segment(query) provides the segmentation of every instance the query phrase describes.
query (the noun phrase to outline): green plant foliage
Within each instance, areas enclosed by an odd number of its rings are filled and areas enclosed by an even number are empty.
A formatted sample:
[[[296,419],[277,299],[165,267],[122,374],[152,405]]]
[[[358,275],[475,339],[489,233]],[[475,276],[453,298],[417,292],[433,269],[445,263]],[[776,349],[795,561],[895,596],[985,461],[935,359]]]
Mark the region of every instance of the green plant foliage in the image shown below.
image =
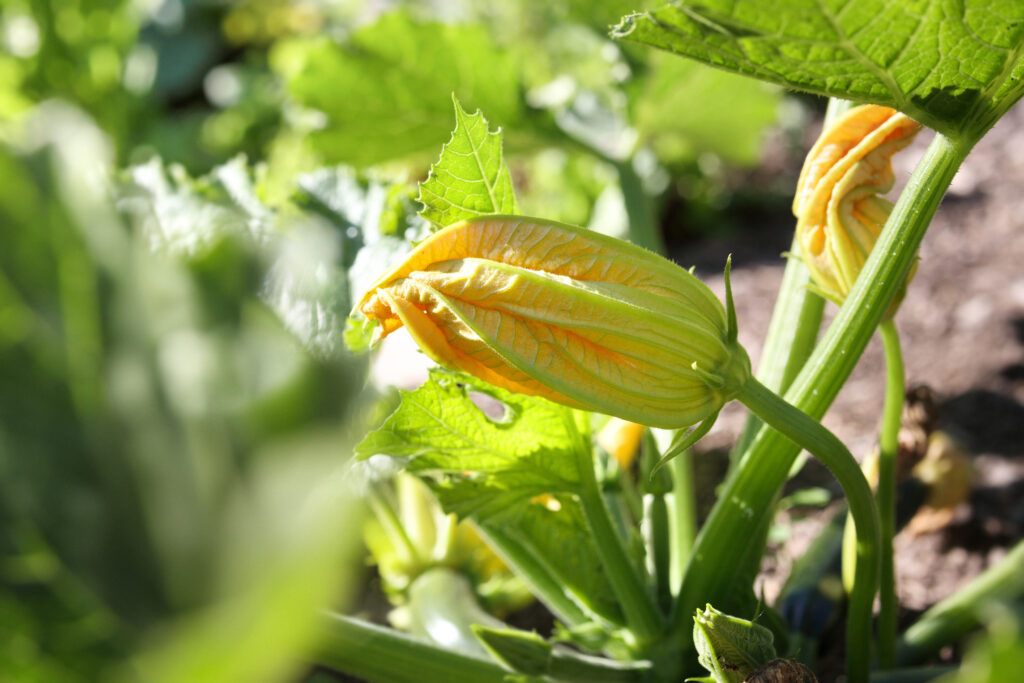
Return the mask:
[[[522,500],[504,514],[480,523],[484,529],[497,529],[519,542],[533,556],[539,559],[575,600],[593,615],[610,624],[622,624],[624,619],[598,555],[595,543],[586,523],[580,506],[576,499],[570,496],[558,495],[550,499]],[[449,489],[435,485],[435,491],[444,506]],[[606,624],[600,624],[601,629],[607,628]]]
[[[384,424],[356,446],[355,453],[360,459],[379,454],[411,458],[406,468],[413,472],[471,472],[470,484],[446,499],[450,502],[460,501],[455,512],[484,519],[507,509],[508,505],[539,495],[575,491],[580,480],[573,451],[580,443],[571,410],[550,402],[501,390],[474,378],[438,369],[432,371],[430,380],[413,392],[402,392],[401,406]],[[473,393],[497,402],[481,409],[473,400]]]
[[[731,0],[711,0],[704,2],[684,2],[625,17],[613,33],[617,37],[648,44],[731,71],[789,87],[825,95],[891,106],[946,134],[977,139],[1024,93],[1024,6],[1012,0],[993,2],[986,0],[924,2],[872,0],[826,3],[815,0],[789,0],[781,3],[735,2]]]
[[[474,633],[496,659],[515,671],[526,675],[539,676],[549,672],[552,655],[552,646],[536,633],[480,626],[474,626]]]
[[[286,78],[289,93],[300,105],[323,112],[327,124],[315,134],[314,142],[319,153],[327,160],[364,166],[397,159],[429,158],[446,139],[450,130],[451,92],[470,106],[481,108],[501,124],[510,125],[522,117],[519,70],[514,54],[499,49],[485,28],[477,25],[419,22],[402,13],[391,13],[352,34],[343,46],[325,39],[287,43],[280,45],[273,61]]]
[[[480,110],[471,115],[463,110],[457,99],[454,98],[456,125],[447,144],[443,147],[440,159],[432,166],[428,178],[419,185],[418,200],[425,206],[420,215],[439,228],[462,220],[488,214],[519,214],[510,173],[503,159],[501,133],[489,131],[487,122]]]
[[[370,181],[343,167],[323,169],[297,177],[292,199],[276,207],[262,201],[263,188],[242,158],[237,158],[198,178],[190,178],[180,166],[166,167],[157,159],[129,169],[121,189],[120,208],[135,218],[139,229],[152,248],[189,260],[193,267],[228,288],[228,301],[247,286],[258,287],[263,299],[307,348],[329,358],[344,355],[344,341],[357,348],[367,335],[347,321],[353,293],[377,276],[380,264],[396,259],[409,250],[406,234],[413,236],[425,231],[425,224],[415,216],[411,199],[380,182]]]
[[[239,169],[225,168],[207,183],[148,199],[168,202],[147,220],[143,192],[123,201],[136,204],[128,222],[114,210],[106,180],[112,152],[107,140],[79,110],[53,103],[34,111],[25,130],[25,149],[0,148],[0,222],[19,228],[0,232],[0,547],[5,560],[0,576],[0,604],[18,604],[4,619],[17,635],[0,637],[11,660],[0,656],[0,679],[21,681],[25,670],[44,680],[101,680],[108,676],[155,681],[238,681],[287,675],[311,644],[317,608],[337,600],[352,577],[348,554],[356,535],[346,528],[356,512],[352,497],[337,496],[339,461],[346,453],[365,363],[348,355],[319,353],[296,337],[261,297],[271,253],[254,247],[271,211],[257,204]]]
[[[355,447],[356,456],[363,459],[377,454],[409,458],[405,469],[425,477],[445,510],[512,537],[541,559],[565,586],[594,612],[614,621],[620,620],[612,592],[602,571],[578,504],[571,496],[551,495],[578,491],[580,478],[574,449],[585,447],[573,411],[550,402],[501,390],[471,377],[436,369],[425,384],[413,392],[401,392],[402,401],[397,411]],[[486,413],[474,400],[489,400]]]
[[[1016,612],[1006,605],[989,606],[987,632],[976,636],[969,642],[961,670],[937,679],[942,683],[991,683],[995,681],[1012,680],[1018,677],[1024,663],[1024,632],[1022,632],[1022,617],[1018,603]]]
[[[744,166],[756,164],[760,160],[764,131],[778,120],[779,94],[777,88],[707,67],[692,61],[673,58],[667,55],[652,54],[651,72],[641,83],[641,91],[636,99],[635,121],[642,140],[650,143],[664,163],[677,163],[692,160],[703,153],[717,154],[727,162]]]
[[[693,637],[700,664],[707,669],[717,683],[741,683],[755,670],[776,657],[771,630],[751,621],[726,614],[708,604],[704,610],[697,610],[694,619]]]

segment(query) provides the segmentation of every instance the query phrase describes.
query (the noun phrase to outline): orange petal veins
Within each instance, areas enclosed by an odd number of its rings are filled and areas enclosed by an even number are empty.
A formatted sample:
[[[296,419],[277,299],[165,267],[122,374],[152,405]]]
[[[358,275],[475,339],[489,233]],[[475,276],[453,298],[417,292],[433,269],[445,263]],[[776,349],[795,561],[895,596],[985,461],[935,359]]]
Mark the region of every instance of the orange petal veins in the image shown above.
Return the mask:
[[[793,205],[802,256],[810,271],[816,287],[828,298],[841,303],[853,285],[892,209],[892,204],[879,196],[892,188],[894,181],[891,159],[894,154],[909,145],[921,128],[920,124],[893,109],[876,105],[865,105],[852,108],[823,133],[808,155],[799,179]]]
[[[436,362],[465,371],[507,389],[656,426],[674,427],[692,424],[720,409],[728,393],[749,375],[749,362],[744,351],[727,341],[725,309],[711,291],[691,274],[659,256],[625,242],[571,226],[529,218],[496,216],[454,224],[427,239],[402,263],[379,280],[358,305],[363,314],[380,322],[380,337],[404,325],[418,343]],[[716,387],[707,384],[708,373],[723,379]]]

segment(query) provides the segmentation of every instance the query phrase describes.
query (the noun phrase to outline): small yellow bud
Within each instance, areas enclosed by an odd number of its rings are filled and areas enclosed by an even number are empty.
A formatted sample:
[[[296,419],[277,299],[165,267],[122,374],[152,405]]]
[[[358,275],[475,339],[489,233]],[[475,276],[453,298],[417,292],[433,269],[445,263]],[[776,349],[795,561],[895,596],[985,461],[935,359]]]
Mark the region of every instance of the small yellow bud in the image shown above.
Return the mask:
[[[615,458],[621,468],[626,469],[630,467],[640,449],[641,441],[645,426],[619,418],[611,418],[597,435],[597,443]]]
[[[865,104],[849,110],[824,132],[807,156],[798,183],[792,211],[798,219],[797,229],[802,258],[808,267],[815,287],[826,298],[841,304],[853,286],[893,207],[892,203],[879,196],[892,188],[894,180],[891,159],[895,153],[909,145],[921,127],[918,123],[891,108]],[[902,291],[892,303],[887,317],[892,317],[902,298]]]
[[[366,317],[379,322],[374,341],[403,326],[429,356],[439,363],[473,375],[499,387],[657,427],[681,428],[713,416],[750,376],[749,358],[736,342],[727,311],[711,291],[693,275],[662,257],[629,243],[580,228],[549,221],[515,216],[490,216],[457,223],[433,234],[367,292],[357,307]]]

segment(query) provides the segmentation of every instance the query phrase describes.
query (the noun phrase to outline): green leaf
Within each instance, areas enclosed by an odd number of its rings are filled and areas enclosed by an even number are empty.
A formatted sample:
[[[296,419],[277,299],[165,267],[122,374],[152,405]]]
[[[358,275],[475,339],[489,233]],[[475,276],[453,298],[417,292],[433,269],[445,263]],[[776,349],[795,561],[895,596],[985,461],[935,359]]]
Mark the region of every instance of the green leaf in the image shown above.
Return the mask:
[[[586,447],[572,410],[550,402],[501,390],[474,378],[435,368],[426,383],[415,391],[401,393],[401,404],[395,413],[354,448],[358,459],[379,454],[410,458],[405,469],[420,475],[431,487],[445,511],[510,536],[548,567],[552,574],[593,613],[615,623],[622,619],[579,505],[571,494],[578,490],[580,479],[574,449]],[[486,413],[474,400],[490,402]]]
[[[440,227],[480,215],[497,214],[518,214],[518,209],[510,173],[503,160],[501,132],[489,132],[487,121],[479,110],[471,115],[464,111],[457,99],[453,96],[456,124],[448,143],[444,145],[439,160],[432,166],[427,180],[420,184],[418,199],[424,206],[421,216]]]
[[[534,676],[542,675],[549,671],[553,646],[536,633],[511,629],[501,629],[478,625],[473,625],[473,632],[497,661],[519,673]]]
[[[300,105],[323,112],[327,122],[314,136],[315,149],[329,161],[365,166],[391,160],[412,158],[426,162],[447,137],[450,130],[450,94],[454,92],[469,105],[482,108],[499,121],[509,125],[524,115],[518,61],[512,53],[499,49],[485,28],[477,25],[418,22],[401,13],[391,13],[352,34],[343,45],[325,39],[303,40],[281,45],[272,56],[276,69],[284,74],[289,93]]]
[[[518,542],[545,565],[551,573],[582,606],[605,621],[617,624],[623,624],[623,617],[598,555],[596,547],[578,502],[573,496],[558,495],[547,500],[521,500],[498,515],[476,522],[485,529],[497,529]],[[455,510],[449,497],[454,487],[446,488],[434,486],[434,490],[447,513]]]
[[[780,92],[778,88],[707,67],[693,61],[678,59],[666,54],[652,55],[652,70],[636,103],[635,124],[642,138],[653,146],[661,160],[668,163],[691,161],[703,153],[713,153],[732,163],[751,166],[760,160],[762,145],[767,128],[776,123]],[[691,106],[698,101],[701,106]]]
[[[731,0],[706,0],[675,4],[625,17],[612,35],[665,49],[729,71],[813,93],[892,106],[946,135],[979,138],[1024,92],[1024,4],[1010,0],[907,0],[899,3],[886,0],[848,0],[841,2],[818,0],[791,0],[769,4]]]
[[[444,473],[458,475],[463,483],[457,493],[460,515],[475,514],[481,518],[500,512],[505,505],[545,493],[570,492],[577,490],[580,479],[573,450],[579,444],[571,410],[545,400],[516,394],[493,387],[471,377],[434,368],[428,381],[415,391],[401,393],[401,406],[379,429],[369,434],[356,448],[356,455],[361,459],[377,454],[411,458],[406,469],[418,473]],[[474,402],[474,397],[481,402],[488,401],[487,412]]]

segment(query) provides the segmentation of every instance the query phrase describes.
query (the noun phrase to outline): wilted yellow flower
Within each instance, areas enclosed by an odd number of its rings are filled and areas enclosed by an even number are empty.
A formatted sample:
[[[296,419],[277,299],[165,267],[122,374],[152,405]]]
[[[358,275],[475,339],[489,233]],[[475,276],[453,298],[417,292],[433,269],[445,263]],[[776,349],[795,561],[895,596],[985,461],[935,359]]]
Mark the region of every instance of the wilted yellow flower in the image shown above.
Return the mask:
[[[369,318],[379,322],[373,342],[404,325],[422,349],[437,362],[471,374],[503,388],[653,426],[675,428],[691,425],[716,413],[749,376],[749,359],[736,342],[724,306],[698,278],[662,257],[623,241],[560,223],[515,216],[494,216],[474,219],[449,226],[422,242],[404,262],[379,279],[356,307]]]
[[[824,132],[808,155],[800,176],[793,205],[802,257],[810,272],[815,286],[826,297],[841,304],[853,286],[894,205],[880,196],[892,188],[894,180],[891,159],[896,152],[908,146],[922,126],[894,109],[875,105],[865,105],[852,108]],[[902,297],[901,292],[890,307],[889,316],[894,313]]]

